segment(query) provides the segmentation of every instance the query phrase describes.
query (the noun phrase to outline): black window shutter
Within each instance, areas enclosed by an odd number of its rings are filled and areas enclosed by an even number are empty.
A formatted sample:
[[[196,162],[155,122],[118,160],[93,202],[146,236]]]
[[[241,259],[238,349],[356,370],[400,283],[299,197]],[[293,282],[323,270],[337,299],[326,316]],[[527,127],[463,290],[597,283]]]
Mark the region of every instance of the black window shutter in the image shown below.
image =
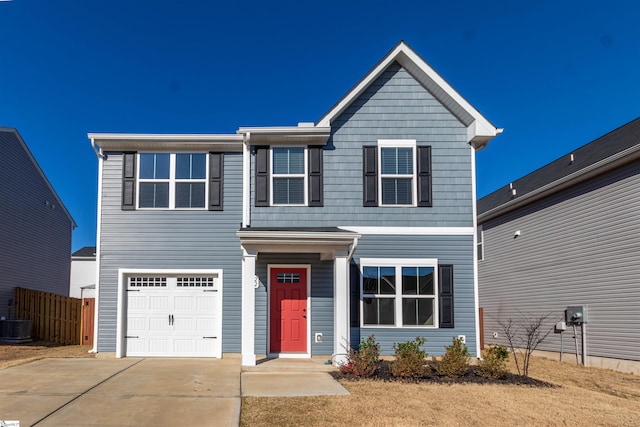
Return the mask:
[[[224,153],[209,152],[209,205],[208,209],[211,211],[223,211],[223,196],[224,174]]]
[[[256,146],[255,151],[255,206],[269,206],[270,201],[269,184],[270,179],[269,168],[269,146]]]
[[[439,265],[438,268],[439,269],[438,273],[440,285],[439,292],[439,314],[440,319],[439,326],[441,328],[454,328],[454,282],[453,265]]]
[[[377,156],[377,146],[363,146],[363,206],[367,207],[378,206],[377,193],[378,195]]]
[[[418,154],[418,172],[417,177],[418,199],[417,205],[420,207],[432,207],[431,160],[431,146],[417,146]]]
[[[356,328],[360,326],[360,271],[358,266],[352,259],[350,262],[350,326]],[[355,342],[359,344],[359,340]]]
[[[320,146],[308,146],[309,164],[308,176],[309,184],[309,201],[308,205],[312,207],[319,207],[323,206],[323,148]]]
[[[125,152],[123,155],[123,171],[122,194],[122,203],[121,210],[135,210],[136,206],[136,152]]]

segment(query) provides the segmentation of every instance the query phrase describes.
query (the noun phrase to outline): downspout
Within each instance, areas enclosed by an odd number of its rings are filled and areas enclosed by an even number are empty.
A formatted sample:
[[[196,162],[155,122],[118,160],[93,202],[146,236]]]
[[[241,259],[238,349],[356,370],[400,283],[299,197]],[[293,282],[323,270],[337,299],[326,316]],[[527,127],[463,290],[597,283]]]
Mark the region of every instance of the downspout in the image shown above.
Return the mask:
[[[243,146],[243,170],[242,197],[243,201],[242,220],[241,228],[246,228],[250,226],[250,165],[251,167],[250,158],[250,132],[244,133]]]
[[[358,245],[358,239],[356,236],[353,241],[353,243],[349,252],[347,256],[347,263],[348,261],[349,263],[352,258]]]
[[[96,144],[94,138],[92,138],[90,139],[92,147],[98,159],[104,159],[106,156],[102,153],[102,149]]]
[[[98,159],[98,184],[97,207],[96,248],[96,261],[95,284],[95,295],[94,318],[94,329],[93,346],[89,353],[97,353],[99,322],[99,302],[100,294],[99,290],[100,284],[101,236],[101,220],[102,198],[103,161],[107,157],[102,152],[102,150],[95,142],[94,138],[91,138],[91,145]]]

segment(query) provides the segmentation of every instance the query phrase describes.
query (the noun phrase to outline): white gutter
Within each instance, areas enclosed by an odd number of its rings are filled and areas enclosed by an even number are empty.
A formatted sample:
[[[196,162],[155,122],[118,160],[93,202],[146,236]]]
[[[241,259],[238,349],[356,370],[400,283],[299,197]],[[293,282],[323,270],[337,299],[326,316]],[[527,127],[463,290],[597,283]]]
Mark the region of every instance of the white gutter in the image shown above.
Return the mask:
[[[347,256],[347,262],[349,262],[352,258],[355,252],[358,245],[358,237],[354,237],[352,246]]]

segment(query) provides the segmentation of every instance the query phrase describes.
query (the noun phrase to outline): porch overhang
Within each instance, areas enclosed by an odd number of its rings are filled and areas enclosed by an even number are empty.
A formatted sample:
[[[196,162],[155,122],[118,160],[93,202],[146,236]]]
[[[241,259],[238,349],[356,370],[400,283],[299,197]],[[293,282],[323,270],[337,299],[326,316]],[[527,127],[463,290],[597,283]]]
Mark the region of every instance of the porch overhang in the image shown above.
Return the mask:
[[[319,253],[322,260],[330,260],[335,258],[337,254],[347,254],[361,236],[361,234],[336,228],[244,228],[236,232],[244,249],[256,253]]]

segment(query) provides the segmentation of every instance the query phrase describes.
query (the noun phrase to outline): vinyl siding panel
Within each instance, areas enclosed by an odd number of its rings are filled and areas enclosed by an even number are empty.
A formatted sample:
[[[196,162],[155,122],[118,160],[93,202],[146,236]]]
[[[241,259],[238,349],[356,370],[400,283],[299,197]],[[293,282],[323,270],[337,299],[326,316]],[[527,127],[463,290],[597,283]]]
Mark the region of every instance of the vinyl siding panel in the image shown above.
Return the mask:
[[[484,223],[484,260],[479,262],[479,288],[480,306],[484,308],[485,341],[502,341],[491,338],[494,332],[501,334],[496,319],[506,319],[519,313],[552,314],[548,327],[563,319],[563,313],[568,305],[588,305],[587,348],[589,355],[640,361],[640,294],[637,289],[640,276],[640,196],[640,178],[639,163],[635,161],[614,171],[594,178],[512,212]],[[560,336],[552,333],[539,349],[551,351],[560,351]],[[565,339],[564,351],[575,352],[574,341]],[[515,230],[521,230],[521,237],[514,238]]]
[[[13,311],[9,313],[7,301],[15,298],[15,286],[50,292],[62,295],[69,295],[69,281],[70,275],[72,222],[44,179],[15,132],[11,131],[0,131],[0,180],[2,184],[0,188],[0,273],[0,316],[13,315]]]
[[[356,348],[360,341],[373,334],[381,346],[381,352],[385,355],[393,355],[393,344],[412,340],[419,336],[427,338],[424,348],[430,355],[438,356],[444,354],[444,347],[451,344],[453,338],[464,334],[469,351],[474,354],[476,347],[474,289],[472,236],[410,236],[366,235],[359,241],[354,260],[359,266],[361,258],[438,258],[438,264],[452,264],[454,268],[454,328],[403,328],[375,327],[351,328],[351,345]],[[352,289],[359,291],[359,280],[351,283]]]
[[[256,274],[260,280],[260,286],[256,289],[255,316],[255,354],[266,354],[268,346],[268,266],[274,264],[298,264],[311,266],[311,305],[309,313],[311,324],[311,355],[331,355],[333,351],[333,261],[321,261],[318,255],[294,254],[261,254],[256,263]],[[316,332],[323,333],[323,343],[315,343],[313,337]]]
[[[472,151],[466,141],[467,136],[466,127],[404,69],[395,62],[356,100],[345,111],[332,125],[332,134],[324,151],[324,207],[255,207],[253,181],[256,158],[252,158],[252,225],[257,227],[358,225],[363,226],[435,226],[468,227],[473,225],[473,210],[471,164]],[[362,149],[363,145],[376,145],[379,139],[415,139],[418,145],[428,145],[432,147],[433,207],[426,208],[396,207],[363,207]]]
[[[157,269],[223,269],[223,325],[222,352],[240,352],[241,334],[241,257],[240,243],[236,233],[240,226],[242,205],[242,161],[240,153],[224,153],[224,211],[149,210],[121,211],[122,179],[122,153],[109,153],[103,165],[102,226],[101,234],[100,263],[98,351],[115,352],[116,329],[118,268]]]

